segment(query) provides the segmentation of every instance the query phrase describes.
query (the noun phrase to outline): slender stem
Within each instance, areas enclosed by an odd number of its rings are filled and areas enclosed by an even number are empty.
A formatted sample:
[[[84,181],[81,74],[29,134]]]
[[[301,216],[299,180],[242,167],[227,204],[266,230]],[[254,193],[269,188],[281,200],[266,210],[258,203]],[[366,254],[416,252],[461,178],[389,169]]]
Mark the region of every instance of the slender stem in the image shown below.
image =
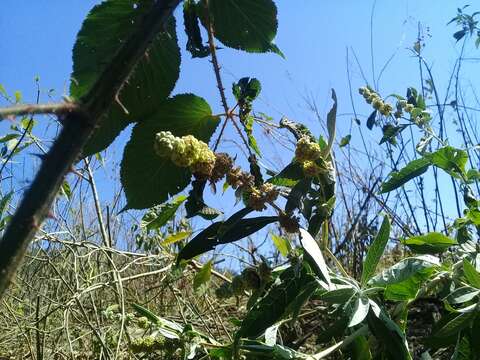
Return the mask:
[[[217,148],[225,130],[227,121],[230,120],[234,126],[237,132],[240,136],[251,158],[252,153],[247,141],[243,133],[236,122],[232,114],[232,110],[230,110],[228,105],[222,80],[220,71],[220,67],[216,53],[216,49],[214,37],[214,28],[209,16],[208,7],[208,0],[207,2],[207,18],[208,26],[207,30],[208,34],[208,41],[210,50],[211,60],[216,79],[217,85],[221,99],[222,105],[224,109],[226,115],[226,119],[221,129],[218,137],[215,143],[213,150],[216,151]]]
[[[94,178],[93,173],[90,166],[90,161],[87,157],[84,160],[88,174],[88,182],[90,185],[92,191],[94,202],[96,214],[100,229],[104,245],[108,247],[112,247],[111,240],[107,233],[105,225],[103,219],[101,207],[99,197]]]
[[[22,116],[30,114],[49,114],[64,115],[79,110],[79,105],[73,102],[63,102],[65,103],[43,104],[32,104],[18,105],[2,108],[0,108],[0,120],[11,116],[15,117]]]

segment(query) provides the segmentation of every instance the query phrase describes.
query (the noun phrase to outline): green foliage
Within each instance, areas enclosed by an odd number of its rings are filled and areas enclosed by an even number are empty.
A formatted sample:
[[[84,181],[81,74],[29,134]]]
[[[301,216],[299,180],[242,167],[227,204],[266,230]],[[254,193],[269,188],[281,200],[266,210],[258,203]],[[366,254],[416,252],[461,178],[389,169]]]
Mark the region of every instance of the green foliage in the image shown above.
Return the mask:
[[[208,141],[218,125],[219,119],[213,116],[210,107],[203,99],[191,94],[176,95],[160,105],[155,115],[136,125],[133,130],[131,138],[126,146],[121,166],[121,178],[127,199],[127,208],[131,209],[146,208],[164,202],[168,197],[181,191],[189,184],[191,175],[186,169],[177,167],[168,159],[160,157],[154,152],[154,146],[155,134],[161,131],[171,131],[176,137],[190,134],[203,141]]]
[[[399,171],[391,173],[388,180],[382,183],[381,190],[382,193],[386,193],[394,190],[398,188],[412,179],[416,177],[421,175],[426,172],[431,164],[429,160],[424,158],[420,158],[412,161]]]
[[[208,0],[208,11],[211,22],[215,30],[215,36],[226,46],[250,52],[273,52],[281,54],[280,50],[272,42],[276,35],[277,29],[277,10],[275,4],[272,0]],[[208,28],[207,20],[202,18],[204,26]],[[206,1],[202,0],[201,5],[205,7]]]
[[[158,35],[150,47],[147,54],[136,66],[127,83],[122,88],[118,96],[118,101],[103,119],[100,126],[95,132],[83,151],[84,156],[91,155],[106,148],[127,125],[133,122],[139,122],[157,114],[157,108],[161,102],[167,98],[173,89],[178,78],[180,69],[180,51],[177,44],[174,19],[172,19],[166,31]],[[141,24],[141,19],[151,8],[154,2],[150,0],[140,2],[135,9],[131,0],[114,1],[110,0],[94,7],[84,22],[78,35],[73,51],[73,69],[70,95],[76,99],[80,99],[86,96],[124,42],[136,31]]]
[[[403,240],[402,243],[409,247],[413,251],[420,254],[434,254],[443,252],[452,246],[457,245],[456,241],[440,233],[432,232],[427,234],[418,236],[411,237]]]
[[[254,306],[250,310],[242,322],[241,326],[236,335],[239,338],[245,337],[250,338],[255,338],[259,336],[268,328],[287,316],[288,314],[289,305],[293,303],[297,297],[306,286],[315,281],[314,277],[309,273],[306,267],[297,268],[292,266],[282,272],[279,277],[279,281],[274,283],[265,296],[258,300]]]
[[[362,275],[361,280],[362,285],[366,284],[374,274],[379,261],[384,252],[389,239],[390,231],[390,223],[389,218],[385,216],[382,223],[381,227],[378,233],[367,254],[363,267]]]

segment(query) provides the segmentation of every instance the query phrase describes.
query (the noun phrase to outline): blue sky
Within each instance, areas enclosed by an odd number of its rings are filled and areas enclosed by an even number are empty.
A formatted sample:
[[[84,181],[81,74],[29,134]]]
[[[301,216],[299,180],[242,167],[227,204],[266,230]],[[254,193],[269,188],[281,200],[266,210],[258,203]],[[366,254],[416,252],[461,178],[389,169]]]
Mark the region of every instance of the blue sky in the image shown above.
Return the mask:
[[[279,25],[276,42],[285,55],[286,59],[270,54],[248,54],[229,49],[219,50],[219,57],[222,64],[224,81],[228,90],[232,82],[244,76],[254,76],[262,81],[263,91],[254,109],[272,115],[277,122],[283,116],[306,123],[319,135],[322,128],[305,102],[306,97],[315,101],[322,115],[330,108],[330,88],[336,88],[339,104],[338,132],[341,137],[350,132],[352,108],[349,95],[346,54],[348,48],[350,53],[350,74],[355,96],[357,88],[365,84],[359,69],[352,56],[354,50],[367,80],[371,82],[374,71],[377,77],[388,59],[394,56],[378,82],[380,92],[385,95],[395,92],[403,93],[408,86],[419,87],[418,64],[407,49],[412,46],[417,37],[419,21],[426,35],[424,56],[432,66],[439,89],[445,85],[459,49],[452,36],[456,27],[445,25],[456,13],[456,8],[466,4],[460,1],[414,0],[382,1],[359,1],[277,0]],[[39,76],[43,92],[41,101],[48,101],[47,91],[53,89],[52,100],[58,101],[67,92],[72,64],[71,50],[82,21],[91,7],[100,1],[84,0],[54,0],[44,1],[22,0],[2,0],[0,16],[0,83],[10,92],[21,90],[25,102],[35,101],[34,77]],[[181,74],[174,93],[191,92],[204,97],[218,113],[222,111],[210,63],[201,59],[193,59],[184,51],[185,37],[180,35],[183,58]],[[123,145],[128,139],[129,133],[127,129],[113,145],[108,158],[112,169],[120,159]],[[269,152],[266,163],[276,165],[290,158],[281,150]],[[111,195],[108,175],[100,185],[103,201],[108,202]],[[368,116],[370,108],[357,97],[356,106],[359,114]],[[379,132],[367,133],[369,146],[377,146],[380,136]],[[466,64],[466,76],[479,77]],[[229,129],[226,139],[234,139],[236,135]],[[184,26],[177,10],[179,31]],[[359,142],[354,136],[351,146],[359,146]],[[225,148],[235,151],[227,142]],[[371,62],[372,49],[375,62]],[[373,8],[373,20],[371,29],[371,16]]]

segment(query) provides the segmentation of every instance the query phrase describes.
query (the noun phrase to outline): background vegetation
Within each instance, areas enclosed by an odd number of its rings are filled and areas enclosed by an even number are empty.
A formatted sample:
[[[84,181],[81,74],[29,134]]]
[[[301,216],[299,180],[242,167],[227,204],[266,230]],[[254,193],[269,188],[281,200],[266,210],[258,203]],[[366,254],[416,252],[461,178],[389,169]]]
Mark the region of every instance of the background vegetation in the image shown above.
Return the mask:
[[[461,7],[448,24],[459,52],[445,86],[439,87],[430,58],[423,57],[429,34],[420,24],[416,41],[409,46],[411,61],[418,65],[419,85],[384,93],[379,86],[383,70],[369,81],[354,51],[348,50],[347,70],[350,98],[338,98],[333,90],[328,111],[322,111],[313,99],[306,97],[307,108],[321,123],[322,133],[312,133],[303,123],[285,117],[277,118],[256,110],[263,81],[249,76],[226,84],[222,67],[222,47],[284,56],[274,41],[278,26],[276,5],[270,0],[248,1],[187,0],[178,5],[184,9],[170,16],[178,2],[108,0],[93,8],[83,24],[73,50],[74,66],[69,94],[62,103],[38,104],[45,95],[37,78],[37,104],[23,104],[21,93],[0,87],[1,95],[8,106],[0,110],[6,130],[2,137],[2,178],[0,263],[2,298],[0,321],[0,356],[4,358],[62,358],[301,359],[341,358],[362,359],[477,359],[480,355],[478,344],[480,290],[478,133],[475,120],[479,108],[474,79],[464,78],[462,70],[478,60],[469,55],[480,43],[476,9]],[[211,73],[201,75],[214,78],[220,109],[215,111],[204,99],[191,93],[172,94],[182,66],[189,66],[190,59],[180,59],[180,45],[195,59],[211,64]],[[109,163],[109,145],[127,125],[134,128],[118,165]],[[338,137],[337,103],[351,103],[349,132]],[[41,164],[38,176],[20,204],[25,178]],[[352,66],[364,76],[360,84],[350,82]],[[182,24],[186,43],[178,42],[175,21]],[[96,179],[107,172],[114,178],[99,188]],[[112,204],[101,203],[102,192],[114,193]],[[50,139],[41,138],[46,126]],[[280,160],[271,154],[286,153]]]

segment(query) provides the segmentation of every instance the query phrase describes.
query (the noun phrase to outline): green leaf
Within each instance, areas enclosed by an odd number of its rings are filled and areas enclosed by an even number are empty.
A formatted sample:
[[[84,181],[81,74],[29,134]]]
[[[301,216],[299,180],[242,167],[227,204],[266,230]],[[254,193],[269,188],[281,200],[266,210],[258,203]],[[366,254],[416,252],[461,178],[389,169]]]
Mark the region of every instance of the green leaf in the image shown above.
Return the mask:
[[[18,90],[14,92],[15,103],[20,103],[22,99],[22,93]]]
[[[237,333],[237,337],[242,337],[255,338],[263,334],[266,329],[275,324],[284,317],[288,315],[289,305],[294,302],[301,290],[308,284],[315,281],[313,277],[307,271],[303,266],[299,273],[295,267],[290,267],[281,273],[278,279],[267,292],[264,297],[259,300],[250,310],[245,317],[240,328]]]
[[[314,238],[304,229],[300,227],[300,242],[306,253],[313,263],[314,268],[317,269],[316,274],[325,281],[330,289],[332,285],[330,277],[329,270],[324,259],[320,248]]]
[[[404,259],[370,279],[367,283],[371,286],[385,286],[402,282],[418,274],[426,269],[433,268],[439,265],[439,259],[431,256],[420,256],[418,257],[413,257]]]
[[[407,164],[404,168],[397,172],[393,172],[389,175],[389,179],[382,184],[381,189],[381,193],[386,193],[395,190],[409,181],[414,178],[421,175],[426,172],[431,164],[430,160],[425,158],[421,158],[412,161]]]
[[[342,287],[344,288],[339,288],[325,292],[320,297],[321,300],[331,304],[344,304],[348,302],[353,296],[356,292],[356,290],[352,287]]]
[[[238,102],[242,103],[243,102],[251,102],[257,98],[261,91],[261,84],[259,80],[255,78],[243,77],[237,83],[233,83],[232,88],[232,92]]]
[[[197,215],[207,220],[213,220],[223,213],[205,204],[203,197],[203,194],[206,183],[206,181],[193,180],[192,185],[192,189],[189,193],[187,201],[185,204],[185,209],[187,213],[186,218],[191,218]]]
[[[14,194],[14,191],[10,191],[10,192],[0,199],[0,218],[3,219],[9,205],[11,201]]]
[[[277,22],[277,10],[275,4],[272,0],[208,0],[209,17],[214,29],[215,37],[225,45],[232,48],[244,50],[250,52],[272,52],[279,53],[278,49],[272,42],[276,35],[278,23]],[[204,18],[202,18],[203,24],[208,28]],[[205,6],[206,1],[202,0],[201,4]]]
[[[393,145],[397,144],[396,143],[396,137],[408,126],[406,125],[400,125],[396,126],[391,124],[387,124],[382,127],[382,130],[383,136],[379,144],[383,144],[384,142],[388,142]]]
[[[168,221],[173,218],[173,217],[180,206],[187,198],[186,196],[182,195],[177,197],[169,203],[163,204],[156,207],[152,209],[143,216],[141,222],[141,227],[149,231],[159,229],[167,224]]]
[[[210,107],[203,99],[191,94],[182,94],[174,97],[159,105],[155,115],[136,125],[133,130],[131,138],[125,148],[121,168],[121,178],[127,200],[127,209],[136,209],[147,208],[165,201],[170,196],[178,193],[184,189],[189,183],[192,174],[186,169],[175,166],[169,159],[158,156],[154,151],[155,134],[161,131],[170,131],[176,136],[193,135],[198,139],[208,143],[219,122],[218,118],[212,116]]]
[[[359,324],[366,318],[370,308],[370,305],[368,297],[363,295],[359,295],[356,299],[352,313],[350,319],[348,327],[352,327],[357,325]]]
[[[374,125],[375,125],[376,116],[377,114],[377,110],[374,110],[369,116],[366,123],[368,129],[371,130],[372,130]]]
[[[283,169],[277,174],[268,180],[268,182],[278,186],[293,187],[298,183],[298,181],[304,178],[304,173],[301,165],[296,162],[292,162]]]
[[[461,313],[444,323],[441,326],[434,330],[432,337],[433,339],[438,338],[446,338],[451,336],[456,335],[462,330],[470,325],[472,320],[478,315],[474,312],[468,312],[466,313]]]
[[[476,289],[469,286],[463,286],[456,289],[447,296],[444,300],[448,301],[448,303],[453,304],[459,304],[467,302],[477,297],[480,292],[480,289]]]
[[[282,256],[286,257],[290,251],[291,247],[290,242],[286,239],[277,235],[272,233],[271,235],[273,242],[275,246]]]
[[[396,323],[389,318],[389,316],[382,310],[377,316],[372,309],[367,316],[368,325],[370,330],[380,343],[384,345],[384,349],[389,359],[400,360],[405,360],[412,359],[407,346],[405,335]]]
[[[183,12],[185,32],[187,36],[188,40],[187,39],[186,49],[191,53],[193,58],[202,58],[208,56],[210,53],[209,47],[204,45],[203,42],[199,25],[199,21],[197,11],[197,5],[194,0],[185,0],[184,3]]]
[[[69,200],[71,199],[72,194],[70,186],[67,180],[62,183],[61,190],[62,194]]]
[[[211,276],[212,265],[212,260],[211,260],[207,262],[206,262],[197,273],[194,278],[193,285],[194,289],[197,290],[203,285],[207,284],[210,280]]]
[[[215,222],[201,232],[188,243],[180,252],[177,258],[177,262],[191,259],[196,256],[204,253],[213,249],[218,245],[234,242],[244,238],[258,231],[267,225],[278,220],[278,217],[274,216],[266,216],[253,218],[232,220],[233,216],[224,222]]]
[[[342,138],[339,145],[340,147],[344,147],[348,145],[350,143],[351,139],[351,135],[350,134]]]
[[[448,249],[450,246],[457,245],[457,241],[437,232],[432,232],[427,234],[418,236],[411,237],[403,240],[402,243],[407,246],[413,251],[420,254],[432,254],[441,253]]]
[[[327,115],[327,123],[328,139],[328,143],[327,147],[328,151],[325,152],[328,153],[332,148],[335,139],[336,127],[337,105],[337,97],[334,89],[332,89],[332,94],[331,96],[333,101],[333,105]]]
[[[475,267],[466,259],[463,259],[463,269],[464,275],[467,280],[469,284],[478,289],[480,289],[480,273],[476,271]]]
[[[465,166],[468,160],[468,155],[466,151],[454,148],[450,146],[446,146],[432,153],[426,154],[425,153],[425,157],[429,159],[432,164],[442,169],[451,175],[458,178],[462,178],[466,176],[465,170]]]
[[[4,143],[9,141],[15,139],[19,138],[21,136],[20,134],[12,133],[10,134],[8,134],[0,138],[0,143]]]
[[[107,147],[129,123],[143,120],[153,114],[160,102],[166,99],[174,87],[179,75],[180,61],[180,51],[177,44],[175,29],[175,22],[173,16],[165,32],[158,34],[143,58],[136,66],[128,81],[123,87],[118,97],[119,101],[110,108],[84,149],[83,156],[87,156],[100,151]],[[70,95],[76,99],[82,98],[89,92],[126,40],[139,30],[143,16],[150,11],[154,1],[150,0],[135,2],[130,0],[116,1],[109,0],[95,6],[85,20],[79,33],[73,51],[73,66],[72,81],[70,87]]]
[[[434,267],[429,267],[422,269],[418,270],[415,274],[402,281],[388,284],[385,288],[384,295],[385,299],[395,301],[407,301],[416,299],[419,292],[422,287],[434,271]]]
[[[362,285],[366,284],[374,274],[379,261],[384,252],[386,246],[388,242],[390,233],[390,222],[388,216],[385,216],[379,231],[368,251],[363,267],[362,275],[361,280]]]
[[[183,231],[172,234],[165,238],[161,243],[162,246],[168,246],[183,240],[189,237],[192,233],[191,231]]]

